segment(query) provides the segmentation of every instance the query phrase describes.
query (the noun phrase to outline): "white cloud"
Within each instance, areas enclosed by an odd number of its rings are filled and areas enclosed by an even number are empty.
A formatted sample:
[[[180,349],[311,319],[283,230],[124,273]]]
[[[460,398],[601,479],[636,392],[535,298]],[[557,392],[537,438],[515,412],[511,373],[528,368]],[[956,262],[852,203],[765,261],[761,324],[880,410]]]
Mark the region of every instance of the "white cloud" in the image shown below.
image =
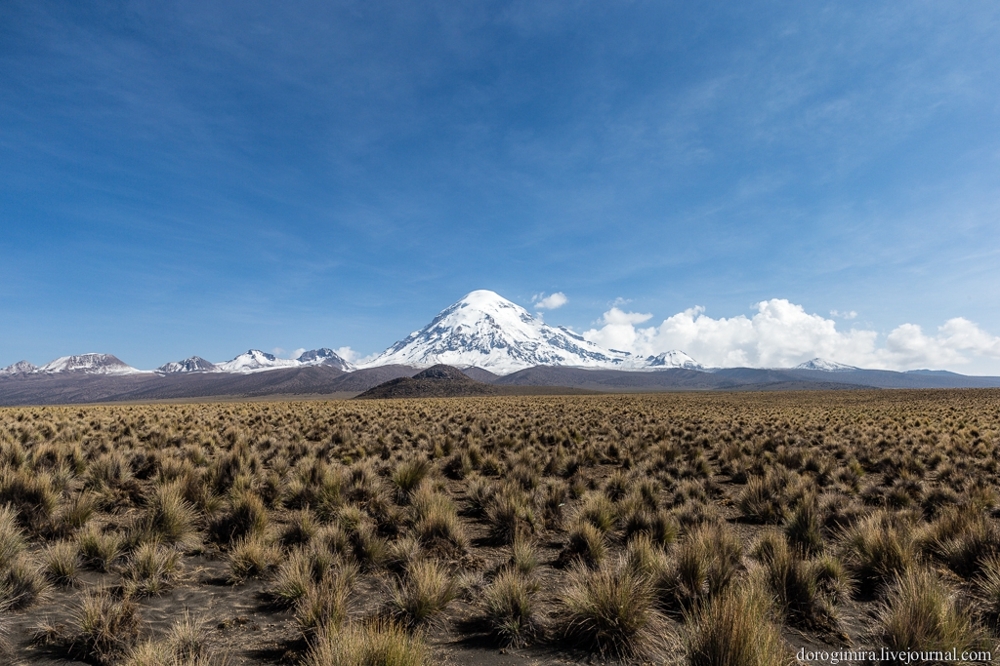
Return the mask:
[[[270,353],[277,357],[281,357],[285,354],[285,350],[280,347],[276,347],[272,349]]]
[[[533,299],[533,303],[537,309],[547,309],[552,310],[561,307],[567,303],[568,299],[564,293],[560,292],[556,292],[546,297],[544,293],[535,295]]]
[[[362,364],[371,360],[378,356],[377,352],[366,356],[362,356],[361,353],[354,350],[348,346],[337,348],[335,351],[339,356],[348,362],[354,364]]]
[[[308,351],[304,348],[299,348],[290,353],[290,358],[295,359],[296,359],[300,356],[306,351]]]
[[[623,311],[616,307],[612,307],[609,311],[605,312],[598,323],[603,325],[601,329],[588,331],[583,334],[585,338],[589,339],[609,349],[631,351],[644,344],[639,338],[643,329],[636,329],[634,325],[643,323],[651,319],[653,314],[628,312]]]
[[[653,318],[650,314],[625,312],[615,307],[605,312],[597,326],[583,333],[584,337],[606,347],[628,351],[645,356],[675,349],[682,350],[706,366],[790,367],[815,357],[861,367],[898,369],[955,367],[968,364],[977,357],[1000,359],[1000,337],[992,336],[970,321],[962,318],[948,320],[935,335],[926,335],[917,324],[901,324],[880,341],[878,332],[856,328],[839,331],[835,320],[806,312],[804,308],[785,299],[772,299],[757,303],[755,315],[716,319],[706,315],[703,307],[694,307],[666,318],[658,325],[646,327],[637,326]],[[852,311],[839,316],[849,318],[857,315]]]
[[[978,327],[975,323],[963,318],[952,318],[938,328],[938,334],[934,336],[925,335],[919,325],[903,324],[888,334],[884,349],[879,350],[880,355],[889,365],[897,367],[907,367],[938,368],[966,364],[970,362],[969,355],[996,359],[1000,359],[1000,337],[993,337]]]

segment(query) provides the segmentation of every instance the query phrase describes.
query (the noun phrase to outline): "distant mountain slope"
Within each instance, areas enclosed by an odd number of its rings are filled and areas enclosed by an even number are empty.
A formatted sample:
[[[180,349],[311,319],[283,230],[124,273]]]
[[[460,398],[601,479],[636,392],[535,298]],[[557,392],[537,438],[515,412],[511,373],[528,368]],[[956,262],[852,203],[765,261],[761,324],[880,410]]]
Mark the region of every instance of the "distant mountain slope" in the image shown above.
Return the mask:
[[[29,374],[37,371],[38,367],[27,361],[23,360],[0,369],[0,376],[8,376]]]
[[[881,388],[977,388],[1000,387],[1000,377],[967,376],[954,373],[919,373],[858,369],[832,372],[824,371],[794,370],[781,371],[802,380],[871,386]]]
[[[485,369],[474,367],[470,367],[468,368],[462,368],[462,371],[465,375],[474,380],[486,383],[494,383],[500,376]]]
[[[25,374],[0,377],[0,405],[61,404],[126,401],[313,395],[331,395],[347,397],[361,393],[390,380],[417,375],[420,369],[397,365],[376,367],[347,372],[326,365],[298,366],[264,372],[240,373],[199,372],[166,374],[132,373],[119,375],[79,373]],[[711,372],[678,368],[649,372],[541,366],[498,377],[474,368],[460,372],[464,378],[473,373],[477,379],[468,381],[495,389],[501,395],[552,393],[566,393],[569,389],[604,392],[718,390],[729,391],[874,388],[973,388],[1000,387],[1000,377],[970,377],[949,373],[905,373],[861,370],[846,372],[736,368],[716,370]]]
[[[297,362],[304,365],[320,365],[333,367],[345,371],[354,370],[353,366],[334,351],[328,348],[322,348],[317,350],[312,350],[304,352],[296,358]]]
[[[677,350],[672,350],[655,356],[648,356],[645,360],[645,367],[651,369],[659,369],[678,368],[699,370],[704,368],[691,357],[685,353]]]
[[[214,364],[198,356],[193,356],[181,361],[175,362],[170,362],[157,368],[156,372],[163,374],[190,373],[201,372],[217,372],[221,370]]]
[[[813,358],[813,359],[794,367],[795,370],[812,370],[830,372],[847,372],[860,369],[856,367],[825,360],[820,358]]]

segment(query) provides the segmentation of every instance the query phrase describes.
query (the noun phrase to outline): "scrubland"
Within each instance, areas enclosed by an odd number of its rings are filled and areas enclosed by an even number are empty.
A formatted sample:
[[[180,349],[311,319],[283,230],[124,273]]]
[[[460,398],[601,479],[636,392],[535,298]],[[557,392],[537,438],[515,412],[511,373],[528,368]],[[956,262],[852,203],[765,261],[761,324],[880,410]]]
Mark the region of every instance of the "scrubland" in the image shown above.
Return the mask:
[[[1000,390],[805,393],[693,394],[17,408],[0,410],[0,637],[5,661],[17,664],[189,665],[290,664],[305,666],[613,662],[748,666],[792,663],[798,650],[888,649],[994,651],[1000,625],[1000,499],[997,494],[1000,434]]]

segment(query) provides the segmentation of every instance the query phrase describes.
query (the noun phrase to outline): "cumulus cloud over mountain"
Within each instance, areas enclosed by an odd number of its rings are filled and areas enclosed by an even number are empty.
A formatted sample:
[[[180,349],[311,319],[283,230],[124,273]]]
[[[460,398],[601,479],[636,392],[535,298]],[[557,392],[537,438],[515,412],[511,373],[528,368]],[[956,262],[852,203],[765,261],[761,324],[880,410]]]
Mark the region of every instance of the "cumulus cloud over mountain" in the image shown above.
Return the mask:
[[[756,304],[756,314],[717,319],[707,315],[703,307],[698,306],[670,316],[657,325],[641,326],[652,318],[652,314],[628,312],[613,306],[583,337],[605,347],[627,351],[645,356],[671,349],[683,349],[706,366],[790,367],[814,357],[856,366],[900,370],[931,367],[966,367],[979,358],[1000,359],[1000,338],[991,335],[963,317],[948,320],[933,334],[927,334],[916,324],[902,324],[883,337],[878,332],[854,327],[840,331],[835,320],[807,312],[802,306],[783,299],[771,299]]]
[[[561,292],[556,292],[550,295],[539,294],[534,297],[533,302],[535,307],[540,310],[546,309],[551,310],[559,308],[566,304],[568,300],[567,296]]]

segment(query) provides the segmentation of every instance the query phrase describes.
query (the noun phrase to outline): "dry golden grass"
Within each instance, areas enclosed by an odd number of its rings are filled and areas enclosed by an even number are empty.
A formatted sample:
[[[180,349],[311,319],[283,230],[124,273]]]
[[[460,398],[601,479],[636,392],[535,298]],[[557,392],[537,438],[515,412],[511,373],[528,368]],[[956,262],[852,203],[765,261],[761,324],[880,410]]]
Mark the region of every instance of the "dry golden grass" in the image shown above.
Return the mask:
[[[598,656],[672,663],[785,663],[804,631],[811,645],[864,647],[886,642],[990,646],[1000,630],[1000,390],[469,398],[394,401],[126,405],[0,409],[0,616],[16,651],[45,660],[80,657],[110,665],[173,662],[182,651],[192,663],[217,663],[226,654],[236,663],[409,663],[489,661],[490,652],[463,644],[489,637],[491,649],[514,645],[527,663]],[[171,628],[186,606],[205,621]],[[228,601],[209,603],[220,589]]]

